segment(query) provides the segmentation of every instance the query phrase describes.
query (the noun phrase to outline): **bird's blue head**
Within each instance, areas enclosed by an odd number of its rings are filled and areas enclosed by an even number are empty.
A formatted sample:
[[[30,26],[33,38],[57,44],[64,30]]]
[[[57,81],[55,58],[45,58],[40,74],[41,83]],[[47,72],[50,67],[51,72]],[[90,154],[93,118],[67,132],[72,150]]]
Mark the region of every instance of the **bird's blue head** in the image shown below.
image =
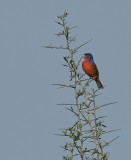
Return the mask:
[[[94,62],[93,57],[91,53],[87,53],[83,55],[85,55],[85,58],[87,58],[89,62],[92,62],[90,63]]]

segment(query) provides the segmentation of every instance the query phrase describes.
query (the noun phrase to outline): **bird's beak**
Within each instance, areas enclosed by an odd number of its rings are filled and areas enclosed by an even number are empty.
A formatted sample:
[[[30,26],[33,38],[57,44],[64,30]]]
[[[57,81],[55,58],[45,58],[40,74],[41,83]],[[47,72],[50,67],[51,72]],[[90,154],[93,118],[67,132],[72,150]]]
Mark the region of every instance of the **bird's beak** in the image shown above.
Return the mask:
[[[85,53],[83,57],[86,58],[86,54]]]

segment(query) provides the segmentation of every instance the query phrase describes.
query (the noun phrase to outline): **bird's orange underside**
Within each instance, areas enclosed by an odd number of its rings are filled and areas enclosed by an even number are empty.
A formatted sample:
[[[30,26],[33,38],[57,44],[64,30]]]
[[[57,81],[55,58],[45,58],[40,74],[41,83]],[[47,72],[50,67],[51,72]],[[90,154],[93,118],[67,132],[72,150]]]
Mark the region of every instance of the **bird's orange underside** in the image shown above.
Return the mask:
[[[90,63],[89,63],[88,59],[85,58],[83,62],[82,67],[86,74],[90,77],[94,77],[98,76],[98,74],[96,70],[95,66]]]

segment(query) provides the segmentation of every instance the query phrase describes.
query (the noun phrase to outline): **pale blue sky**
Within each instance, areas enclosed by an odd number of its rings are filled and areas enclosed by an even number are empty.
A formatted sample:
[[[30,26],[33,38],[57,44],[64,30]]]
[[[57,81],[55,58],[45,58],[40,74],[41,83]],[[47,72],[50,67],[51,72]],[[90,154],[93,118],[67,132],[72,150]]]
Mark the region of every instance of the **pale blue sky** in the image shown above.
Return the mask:
[[[70,102],[72,99],[72,93],[69,89],[63,90],[57,90],[51,83],[68,83],[67,71],[62,67],[63,59],[62,61],[63,52],[59,51],[42,48],[40,46],[52,43],[58,45],[62,42],[54,35],[61,29],[55,22],[57,16],[61,14],[66,10],[69,14],[68,21],[72,26],[79,26],[72,33],[78,33],[77,45],[92,39],[94,40],[79,50],[78,57],[80,57],[86,52],[91,52],[94,56],[95,61],[99,69],[101,81],[104,85],[108,85],[103,91],[103,95],[98,98],[98,104],[102,104],[117,101],[118,103],[110,107],[103,109],[102,113],[109,116],[105,121],[109,129],[121,128],[121,131],[114,134],[109,134],[107,138],[112,138],[116,135],[121,136],[106,150],[111,151],[110,160],[117,160],[130,159],[131,147],[131,102],[130,98],[131,82],[131,76],[130,72],[131,66],[131,9],[131,0],[81,0],[20,0],[1,0],[0,3],[0,160],[7,160],[55,160],[62,159],[64,152],[60,147],[65,141],[62,137],[58,137],[54,135],[58,130],[64,126],[68,126],[73,119],[71,114],[61,107],[56,106],[57,103],[64,102]]]

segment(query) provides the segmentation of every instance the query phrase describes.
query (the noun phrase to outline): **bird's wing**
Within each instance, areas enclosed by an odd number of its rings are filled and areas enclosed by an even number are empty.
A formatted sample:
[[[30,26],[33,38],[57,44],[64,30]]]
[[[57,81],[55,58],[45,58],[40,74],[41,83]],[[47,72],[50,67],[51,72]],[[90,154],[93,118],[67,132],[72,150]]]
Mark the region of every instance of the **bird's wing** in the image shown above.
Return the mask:
[[[94,66],[96,70],[98,76],[99,76],[99,72],[97,67],[95,63],[94,62]]]

